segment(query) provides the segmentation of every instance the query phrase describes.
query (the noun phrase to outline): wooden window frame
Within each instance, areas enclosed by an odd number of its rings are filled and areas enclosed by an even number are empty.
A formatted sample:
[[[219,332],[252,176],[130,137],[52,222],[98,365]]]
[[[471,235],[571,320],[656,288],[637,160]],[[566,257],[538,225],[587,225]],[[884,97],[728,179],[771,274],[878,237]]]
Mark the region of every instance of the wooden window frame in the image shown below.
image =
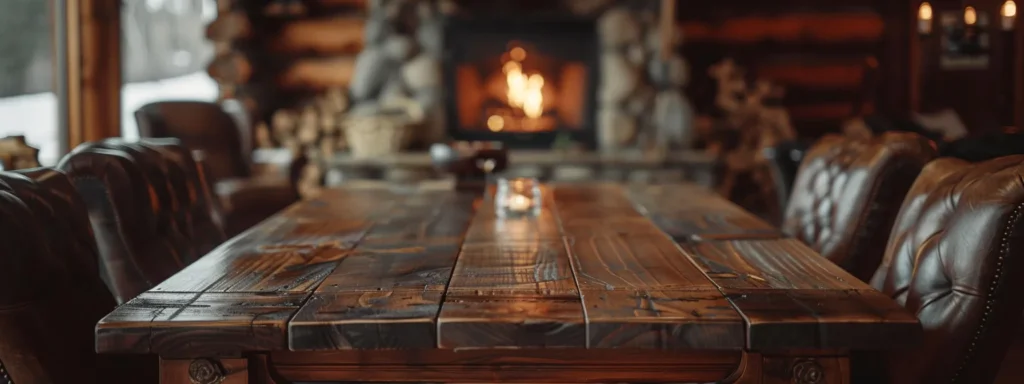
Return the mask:
[[[57,24],[59,41],[63,46],[63,56],[57,56],[58,87],[61,102],[62,144],[66,146],[61,148],[64,153],[82,143],[121,135],[121,97],[122,79],[121,46],[121,0],[58,0],[56,17],[62,19]]]

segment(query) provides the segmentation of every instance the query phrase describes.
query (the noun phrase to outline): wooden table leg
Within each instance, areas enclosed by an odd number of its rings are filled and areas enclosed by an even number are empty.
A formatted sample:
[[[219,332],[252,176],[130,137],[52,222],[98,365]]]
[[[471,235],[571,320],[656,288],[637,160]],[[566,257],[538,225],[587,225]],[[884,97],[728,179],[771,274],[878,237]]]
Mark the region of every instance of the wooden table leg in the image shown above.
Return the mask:
[[[773,355],[753,353],[745,353],[739,369],[724,382],[728,383],[743,384],[850,384],[850,371],[848,356],[808,356],[786,355]]]
[[[211,359],[204,358],[192,359],[160,359],[160,384],[249,384],[247,359],[241,358],[233,358]]]

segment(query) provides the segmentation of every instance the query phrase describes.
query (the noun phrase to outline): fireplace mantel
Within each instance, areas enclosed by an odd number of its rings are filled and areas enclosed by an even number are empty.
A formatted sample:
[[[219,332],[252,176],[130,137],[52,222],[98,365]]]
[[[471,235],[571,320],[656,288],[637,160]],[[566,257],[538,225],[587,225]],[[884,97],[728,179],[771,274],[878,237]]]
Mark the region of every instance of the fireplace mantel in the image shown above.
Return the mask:
[[[715,187],[720,161],[714,156],[701,151],[678,151],[660,155],[649,151],[635,150],[626,150],[610,152],[539,150],[509,150],[509,175],[526,176],[561,182],[598,179],[613,181],[654,183],[663,182],[691,181],[710,187]],[[393,155],[370,158],[355,158],[346,154],[339,154],[330,159],[323,165],[327,172],[327,185],[342,181],[361,180],[381,180],[404,181],[437,179],[445,176],[435,171],[428,152],[407,152]]]

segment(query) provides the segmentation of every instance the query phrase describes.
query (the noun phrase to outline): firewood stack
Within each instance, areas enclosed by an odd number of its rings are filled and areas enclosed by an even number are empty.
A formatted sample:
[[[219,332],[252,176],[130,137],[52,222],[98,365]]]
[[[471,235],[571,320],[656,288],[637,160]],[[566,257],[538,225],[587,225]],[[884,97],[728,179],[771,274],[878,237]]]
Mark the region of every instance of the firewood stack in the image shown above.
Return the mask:
[[[348,106],[345,91],[352,79],[356,55],[362,50],[365,20],[366,0],[218,0],[218,17],[207,26],[207,37],[215,43],[216,56],[207,68],[209,75],[220,84],[220,99],[236,98],[244,102],[255,122],[267,122],[278,109],[308,106],[313,109],[323,109],[312,104],[332,103],[330,116]],[[264,123],[255,135],[260,146],[295,147],[300,137],[284,137],[278,132],[268,132]],[[309,134],[308,130],[297,129],[290,132]]]

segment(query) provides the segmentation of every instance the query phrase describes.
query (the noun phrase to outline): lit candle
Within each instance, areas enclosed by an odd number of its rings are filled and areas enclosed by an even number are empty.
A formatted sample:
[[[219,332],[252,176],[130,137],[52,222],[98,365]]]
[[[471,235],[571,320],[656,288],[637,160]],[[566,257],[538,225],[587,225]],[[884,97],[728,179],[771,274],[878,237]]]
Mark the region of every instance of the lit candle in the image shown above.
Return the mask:
[[[507,208],[512,211],[519,212],[524,212],[531,207],[531,199],[521,194],[513,194],[509,196],[507,204]]]
[[[516,178],[512,179],[499,179],[495,199],[496,208],[499,217],[518,216],[531,216],[539,214],[541,197],[539,183],[536,179],[528,178]]]

